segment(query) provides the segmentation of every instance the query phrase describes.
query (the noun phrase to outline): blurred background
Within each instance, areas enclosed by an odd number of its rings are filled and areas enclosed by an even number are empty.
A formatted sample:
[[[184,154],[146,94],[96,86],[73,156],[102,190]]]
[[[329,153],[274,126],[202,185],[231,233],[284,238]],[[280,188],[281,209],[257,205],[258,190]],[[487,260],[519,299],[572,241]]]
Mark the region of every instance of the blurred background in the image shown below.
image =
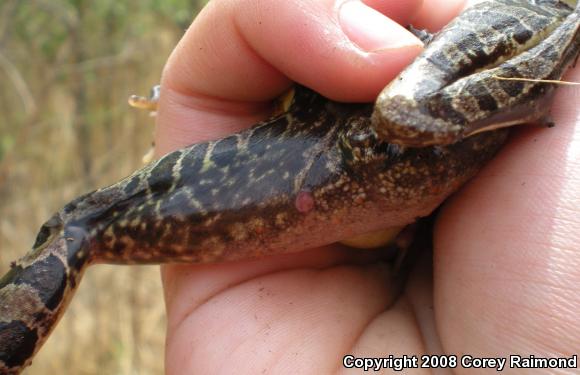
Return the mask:
[[[82,193],[114,182],[141,166],[141,159],[151,145],[154,120],[145,112],[128,108],[127,98],[132,93],[147,94],[150,87],[159,81],[164,61],[206,0],[0,0],[0,275],[7,271],[11,262],[29,250],[41,224],[65,203]],[[68,311],[59,325],[25,374],[163,374],[165,317],[158,267],[97,266],[89,269]]]

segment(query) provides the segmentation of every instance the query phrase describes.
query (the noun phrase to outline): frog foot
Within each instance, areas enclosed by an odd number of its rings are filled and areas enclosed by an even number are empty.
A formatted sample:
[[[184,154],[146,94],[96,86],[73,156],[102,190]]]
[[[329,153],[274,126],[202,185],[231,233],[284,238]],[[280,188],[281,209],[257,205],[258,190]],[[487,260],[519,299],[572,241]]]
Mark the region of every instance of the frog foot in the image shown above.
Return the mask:
[[[136,95],[131,95],[128,100],[129,105],[135,108],[149,110],[154,116],[157,109],[159,98],[160,91],[160,87],[161,86],[157,85],[152,87],[149,97],[147,97]]]

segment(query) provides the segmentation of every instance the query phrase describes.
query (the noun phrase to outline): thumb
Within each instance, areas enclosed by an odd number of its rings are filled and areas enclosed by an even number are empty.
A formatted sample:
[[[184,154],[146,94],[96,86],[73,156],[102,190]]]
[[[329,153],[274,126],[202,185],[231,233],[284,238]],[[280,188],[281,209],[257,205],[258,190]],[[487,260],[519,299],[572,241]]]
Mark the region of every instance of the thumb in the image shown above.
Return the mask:
[[[395,22],[421,24],[414,16],[423,12],[420,0],[402,2],[371,0],[337,0],[281,2],[276,0],[222,0],[209,2],[188,30],[170,57],[163,75],[161,99],[158,118],[157,151],[159,155],[194,142],[215,139],[242,129],[267,116],[269,101],[287,89],[293,80],[305,85],[332,99],[348,101],[372,101],[381,88],[421,51],[421,43],[402,26]],[[447,1],[436,8],[434,0],[429,6],[436,10],[430,13],[450,14],[457,10],[457,1]]]

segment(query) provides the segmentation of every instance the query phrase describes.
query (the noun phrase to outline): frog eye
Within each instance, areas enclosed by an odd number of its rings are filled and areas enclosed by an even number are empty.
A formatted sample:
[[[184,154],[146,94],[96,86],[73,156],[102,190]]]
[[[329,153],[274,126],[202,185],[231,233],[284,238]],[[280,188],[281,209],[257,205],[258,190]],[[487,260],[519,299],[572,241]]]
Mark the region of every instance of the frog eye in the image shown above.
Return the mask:
[[[76,278],[88,259],[89,255],[88,241],[89,234],[84,228],[77,226],[67,226],[64,231],[64,237],[66,241],[67,257],[68,265],[73,272],[72,275]]]
[[[65,230],[64,236],[70,246],[74,245],[80,248],[87,239],[88,235],[87,231],[80,227],[74,226],[68,226]]]

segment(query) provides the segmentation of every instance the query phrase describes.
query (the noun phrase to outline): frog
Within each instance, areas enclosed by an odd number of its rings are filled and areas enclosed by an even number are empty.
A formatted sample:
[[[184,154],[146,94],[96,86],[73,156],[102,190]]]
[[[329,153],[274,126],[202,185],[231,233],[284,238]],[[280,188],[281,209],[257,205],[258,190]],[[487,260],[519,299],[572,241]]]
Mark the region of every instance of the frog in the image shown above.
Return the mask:
[[[0,281],[0,373],[17,374],[28,366],[63,314],[89,265],[100,263],[122,264],[211,263],[250,259],[312,248],[340,241],[363,247],[383,236],[371,246],[394,242],[405,233],[404,228],[429,215],[472,177],[502,148],[511,126],[534,121],[545,122],[557,81],[577,58],[580,48],[580,5],[561,1],[489,0],[469,8],[431,39],[419,57],[384,89],[374,103],[341,103],[326,98],[306,87],[297,85],[281,110],[247,130],[217,140],[195,144],[163,156],[116,183],[87,193],[69,202],[42,225],[30,252],[14,263]],[[525,16],[534,23],[512,22]]]

